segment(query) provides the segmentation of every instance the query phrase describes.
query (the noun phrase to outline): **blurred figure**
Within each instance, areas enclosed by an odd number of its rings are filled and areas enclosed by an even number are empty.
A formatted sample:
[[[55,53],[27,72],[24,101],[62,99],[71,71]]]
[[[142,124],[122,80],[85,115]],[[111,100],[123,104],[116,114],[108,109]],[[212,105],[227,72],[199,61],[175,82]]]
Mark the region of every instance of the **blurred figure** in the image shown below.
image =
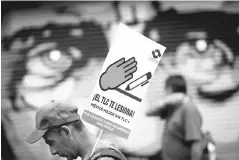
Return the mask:
[[[204,145],[208,145],[203,141],[206,139],[202,133],[201,129],[202,125],[202,118],[200,113],[197,107],[190,97],[187,94],[187,87],[185,79],[180,75],[174,75],[169,77],[166,81],[165,90],[167,96],[158,109],[149,111],[148,114],[150,116],[155,116],[153,115],[159,116],[166,121],[165,126],[162,142],[162,160],[200,160],[202,157]]]
[[[36,142],[43,137],[47,145],[49,145],[51,154],[54,155],[59,155],[60,157],[64,157],[68,160],[77,159],[75,158],[80,157],[84,160],[117,160],[127,160],[121,152],[111,145],[103,142],[100,142],[95,145],[97,137],[88,131],[80,119],[80,115],[77,113],[78,109],[76,106],[71,105],[61,102],[51,101],[51,103],[47,104],[36,113],[36,130],[27,138],[26,142],[31,144]]]

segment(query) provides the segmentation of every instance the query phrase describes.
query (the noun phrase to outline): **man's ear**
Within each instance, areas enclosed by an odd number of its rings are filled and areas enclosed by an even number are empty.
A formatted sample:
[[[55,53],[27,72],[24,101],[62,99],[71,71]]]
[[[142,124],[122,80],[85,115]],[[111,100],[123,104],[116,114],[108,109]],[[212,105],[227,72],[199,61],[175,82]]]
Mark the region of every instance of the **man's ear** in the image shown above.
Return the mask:
[[[66,126],[62,126],[61,129],[62,135],[66,138],[70,140],[71,139],[73,139],[72,132],[70,128]]]

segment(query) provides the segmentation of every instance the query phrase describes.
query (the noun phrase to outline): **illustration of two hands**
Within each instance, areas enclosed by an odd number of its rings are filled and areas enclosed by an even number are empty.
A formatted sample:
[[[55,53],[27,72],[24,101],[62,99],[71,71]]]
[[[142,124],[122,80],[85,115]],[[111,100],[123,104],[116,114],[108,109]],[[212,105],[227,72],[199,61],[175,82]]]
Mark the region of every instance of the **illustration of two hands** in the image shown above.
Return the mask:
[[[133,57],[125,61],[125,58],[122,58],[110,65],[106,70],[100,77],[100,86],[103,91],[107,91],[108,89],[112,89],[111,90],[116,88],[133,78],[133,73],[137,71],[137,62],[134,57]]]

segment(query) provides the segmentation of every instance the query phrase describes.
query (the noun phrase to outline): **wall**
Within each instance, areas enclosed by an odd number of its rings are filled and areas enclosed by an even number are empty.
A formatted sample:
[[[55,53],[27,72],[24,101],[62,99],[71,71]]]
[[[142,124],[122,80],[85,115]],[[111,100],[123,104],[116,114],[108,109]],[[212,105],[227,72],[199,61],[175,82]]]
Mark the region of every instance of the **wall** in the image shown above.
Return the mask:
[[[47,5],[42,8],[12,12],[5,21],[4,26],[3,35],[13,35],[16,31],[25,27],[41,27],[51,21],[62,25],[67,23],[74,24],[91,20],[94,22],[78,27],[84,32],[83,36],[76,37],[67,35],[69,31],[61,30],[57,31],[56,36],[49,40],[58,42],[64,45],[73,45],[78,48],[79,55],[84,55],[84,59],[72,63],[73,68],[62,82],[56,83],[56,86],[43,89],[40,87],[56,82],[55,78],[49,79],[41,78],[35,75],[54,75],[62,76],[62,72],[57,69],[55,70],[41,62],[39,57],[29,58],[29,53],[25,51],[20,53],[18,48],[24,45],[18,41],[14,42],[15,50],[8,51],[2,49],[2,108],[11,108],[11,104],[21,109],[20,112],[9,110],[10,119],[11,118],[19,140],[11,141],[16,153],[23,159],[53,159],[43,141],[38,144],[30,145],[24,144],[24,138],[31,132],[34,127],[34,119],[35,109],[55,98],[63,99],[79,106],[81,112],[88,103],[88,98],[92,91],[109,47],[115,30],[117,27],[116,14],[110,2],[85,3],[68,3],[71,14],[58,15],[52,11],[52,5]],[[174,54],[179,50],[180,46],[185,40],[185,34],[190,31],[195,29],[199,30],[214,29],[212,23],[204,26],[199,23],[206,19],[203,15],[200,19],[193,21],[195,14],[187,14],[183,16],[170,11],[160,14],[161,20],[147,23],[157,15],[148,2],[134,3],[130,2],[126,2],[120,5],[120,9],[122,17],[121,21],[128,24],[131,27],[142,33],[148,28],[151,32],[156,25],[156,35],[159,34],[159,42],[164,44],[168,47],[162,64],[157,71],[147,92],[146,99],[143,103],[141,112],[137,116],[137,121],[133,132],[129,140],[125,141],[110,136],[106,134],[104,137],[113,141],[126,153],[138,156],[151,156],[157,153],[161,146],[161,136],[164,123],[156,118],[150,118],[145,116],[145,112],[150,108],[152,104],[160,101],[159,97],[163,96],[163,83],[166,77],[176,69],[170,64]],[[235,160],[239,158],[237,152],[239,148],[238,140],[239,136],[239,123],[238,92],[236,92],[226,99],[221,101],[204,98],[198,95],[197,88],[202,84],[197,81],[189,79],[194,77],[190,75],[188,79],[190,95],[195,98],[195,100],[198,105],[204,120],[203,129],[210,130],[218,145],[218,152],[220,159]],[[215,28],[218,32],[213,33],[213,38],[223,40],[231,50],[229,54],[233,55],[235,63],[233,69],[227,66],[220,70],[225,78],[221,78],[220,81],[214,81],[218,86],[215,90],[232,82],[237,84],[239,65],[238,58],[236,58],[238,51],[234,43],[238,43],[236,34],[230,30],[235,26],[230,25],[224,28],[224,34],[220,34],[220,28]],[[135,20],[130,7],[134,5],[137,7],[136,16],[137,23],[132,23]],[[225,23],[225,19],[231,20],[234,15],[224,15],[226,18],[220,21]],[[92,132],[97,132],[95,127],[88,125]],[[213,70],[206,74],[217,75],[216,71]],[[42,42],[42,40],[36,41],[33,46]],[[16,97],[13,99],[8,99],[10,95]],[[79,15],[78,17],[72,16],[72,13]],[[39,34],[34,31],[32,35]],[[59,7],[65,3],[59,3]],[[204,21],[207,23],[212,19]],[[219,12],[218,17],[222,17]],[[58,6],[53,3],[54,7]],[[65,63],[69,63],[63,59]]]

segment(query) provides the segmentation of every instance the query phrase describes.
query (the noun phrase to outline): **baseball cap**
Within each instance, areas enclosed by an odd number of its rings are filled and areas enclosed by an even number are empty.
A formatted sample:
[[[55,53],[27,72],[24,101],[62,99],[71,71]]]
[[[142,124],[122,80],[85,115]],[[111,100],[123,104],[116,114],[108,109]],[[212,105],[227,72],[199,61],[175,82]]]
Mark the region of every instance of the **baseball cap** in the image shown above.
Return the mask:
[[[51,102],[44,106],[39,110],[37,111],[35,119],[36,130],[34,131],[27,137],[26,142],[32,144],[36,142],[46,133],[48,129],[58,126],[64,125],[64,124],[78,120],[80,120],[80,116],[77,112],[78,110],[77,106],[76,106],[69,104],[63,102],[57,101],[52,100]]]

